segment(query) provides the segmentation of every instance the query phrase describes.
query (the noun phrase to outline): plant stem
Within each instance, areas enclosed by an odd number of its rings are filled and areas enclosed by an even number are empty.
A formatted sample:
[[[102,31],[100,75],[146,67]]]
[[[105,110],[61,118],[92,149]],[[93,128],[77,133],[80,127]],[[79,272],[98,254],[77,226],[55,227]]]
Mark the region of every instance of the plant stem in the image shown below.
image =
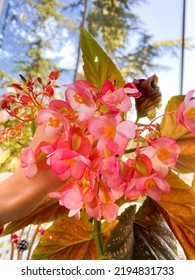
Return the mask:
[[[32,120],[31,123],[31,128],[32,136],[34,136],[36,129],[36,125],[35,120]],[[31,114],[33,117],[34,119],[34,112],[32,107],[31,109]]]
[[[103,243],[102,239],[101,226],[101,221],[96,221],[98,220],[94,219],[94,238],[98,254],[98,257],[101,259],[103,256]]]
[[[32,136],[34,136],[36,129],[36,124],[34,120],[31,122],[31,128]]]
[[[32,248],[36,239],[37,235],[39,231],[40,225],[38,225],[35,230],[30,244],[28,251],[27,260],[29,260],[31,256],[31,254]]]
[[[11,245],[10,256],[10,260],[13,260],[14,256],[14,243],[12,241],[12,237],[10,234],[11,241],[10,239]]]

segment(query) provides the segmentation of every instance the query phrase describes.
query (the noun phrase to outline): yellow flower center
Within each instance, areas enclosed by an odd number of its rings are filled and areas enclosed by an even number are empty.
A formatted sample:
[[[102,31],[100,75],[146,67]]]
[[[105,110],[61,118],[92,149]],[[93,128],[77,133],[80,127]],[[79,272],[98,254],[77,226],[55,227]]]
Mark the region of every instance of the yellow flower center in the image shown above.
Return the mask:
[[[170,157],[170,152],[166,149],[161,149],[157,155],[158,159],[162,161],[164,160],[168,160]]]
[[[82,104],[86,103],[84,97],[81,96],[77,93],[76,92],[73,96],[73,97],[75,101],[76,102],[80,104]]]
[[[53,117],[49,118],[49,124],[48,125],[54,128],[55,128],[59,127],[60,121],[60,119],[58,118],[51,118]]]
[[[72,165],[76,162],[74,158],[71,158],[67,160],[69,166],[70,165],[71,166]]]
[[[145,189],[149,189],[153,188],[157,186],[155,181],[152,179],[148,179],[145,183],[144,185]]]
[[[106,138],[113,139],[115,137],[116,131],[116,127],[114,126],[110,126],[106,128],[105,127],[104,134],[108,137]]]
[[[186,116],[190,118],[195,119],[195,107],[191,107],[185,114]]]
[[[75,152],[76,151],[81,147],[81,143],[82,139],[81,136],[75,133],[72,135],[72,148]]]

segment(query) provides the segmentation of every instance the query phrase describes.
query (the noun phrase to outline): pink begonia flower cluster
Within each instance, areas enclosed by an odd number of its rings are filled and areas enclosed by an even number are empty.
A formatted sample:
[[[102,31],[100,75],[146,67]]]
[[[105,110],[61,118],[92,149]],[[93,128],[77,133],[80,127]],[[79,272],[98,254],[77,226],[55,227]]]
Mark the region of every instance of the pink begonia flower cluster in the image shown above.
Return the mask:
[[[37,164],[43,161],[65,184],[59,192],[50,193],[49,197],[59,198],[59,203],[70,210],[68,215],[80,218],[80,211],[84,210],[92,217],[100,221],[102,218],[109,222],[114,220],[117,216],[119,207],[117,203],[118,199],[122,198],[128,201],[146,195],[157,201],[161,198],[162,193],[166,194],[170,192],[170,187],[165,178],[168,173],[168,167],[175,167],[180,150],[174,139],[164,136],[150,141],[148,146],[141,148],[137,147],[134,158],[124,158],[125,151],[130,140],[139,141],[137,124],[125,118],[132,105],[131,98],[139,98],[141,94],[133,83],[128,83],[122,88],[116,88],[110,81],[106,81],[100,90],[87,81],[78,80],[71,85],[66,85],[65,100],[52,100],[47,108],[42,110],[38,115],[36,120],[38,125],[44,124],[45,132],[49,137],[57,136],[53,143],[41,142],[35,152],[29,147],[22,150],[21,163],[28,178],[35,176],[38,170]],[[191,94],[179,110],[179,119],[193,129],[189,119],[194,116],[194,101],[190,101]]]
[[[193,99],[193,96],[195,92],[195,90],[190,90],[186,95],[177,112],[176,122],[178,123],[180,121],[190,132],[195,133],[195,99]]]

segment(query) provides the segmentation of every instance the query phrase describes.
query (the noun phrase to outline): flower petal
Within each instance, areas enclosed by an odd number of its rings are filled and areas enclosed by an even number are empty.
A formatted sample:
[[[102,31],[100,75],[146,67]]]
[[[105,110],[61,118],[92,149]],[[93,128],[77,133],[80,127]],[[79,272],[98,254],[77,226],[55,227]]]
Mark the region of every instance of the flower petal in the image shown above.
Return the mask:
[[[102,204],[100,205],[102,214],[104,218],[107,222],[110,222],[115,220],[118,214],[118,212],[119,206],[114,203],[105,203],[107,204]]]

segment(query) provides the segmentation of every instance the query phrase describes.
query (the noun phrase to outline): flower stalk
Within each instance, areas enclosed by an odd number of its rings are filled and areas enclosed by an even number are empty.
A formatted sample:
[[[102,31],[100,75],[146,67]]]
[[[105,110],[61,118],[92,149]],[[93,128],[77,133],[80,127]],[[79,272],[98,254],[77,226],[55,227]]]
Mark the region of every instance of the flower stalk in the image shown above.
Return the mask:
[[[102,237],[101,226],[101,222],[96,220],[95,218],[94,221],[94,238],[97,250],[98,256],[98,257],[100,260],[103,256],[103,242]]]

